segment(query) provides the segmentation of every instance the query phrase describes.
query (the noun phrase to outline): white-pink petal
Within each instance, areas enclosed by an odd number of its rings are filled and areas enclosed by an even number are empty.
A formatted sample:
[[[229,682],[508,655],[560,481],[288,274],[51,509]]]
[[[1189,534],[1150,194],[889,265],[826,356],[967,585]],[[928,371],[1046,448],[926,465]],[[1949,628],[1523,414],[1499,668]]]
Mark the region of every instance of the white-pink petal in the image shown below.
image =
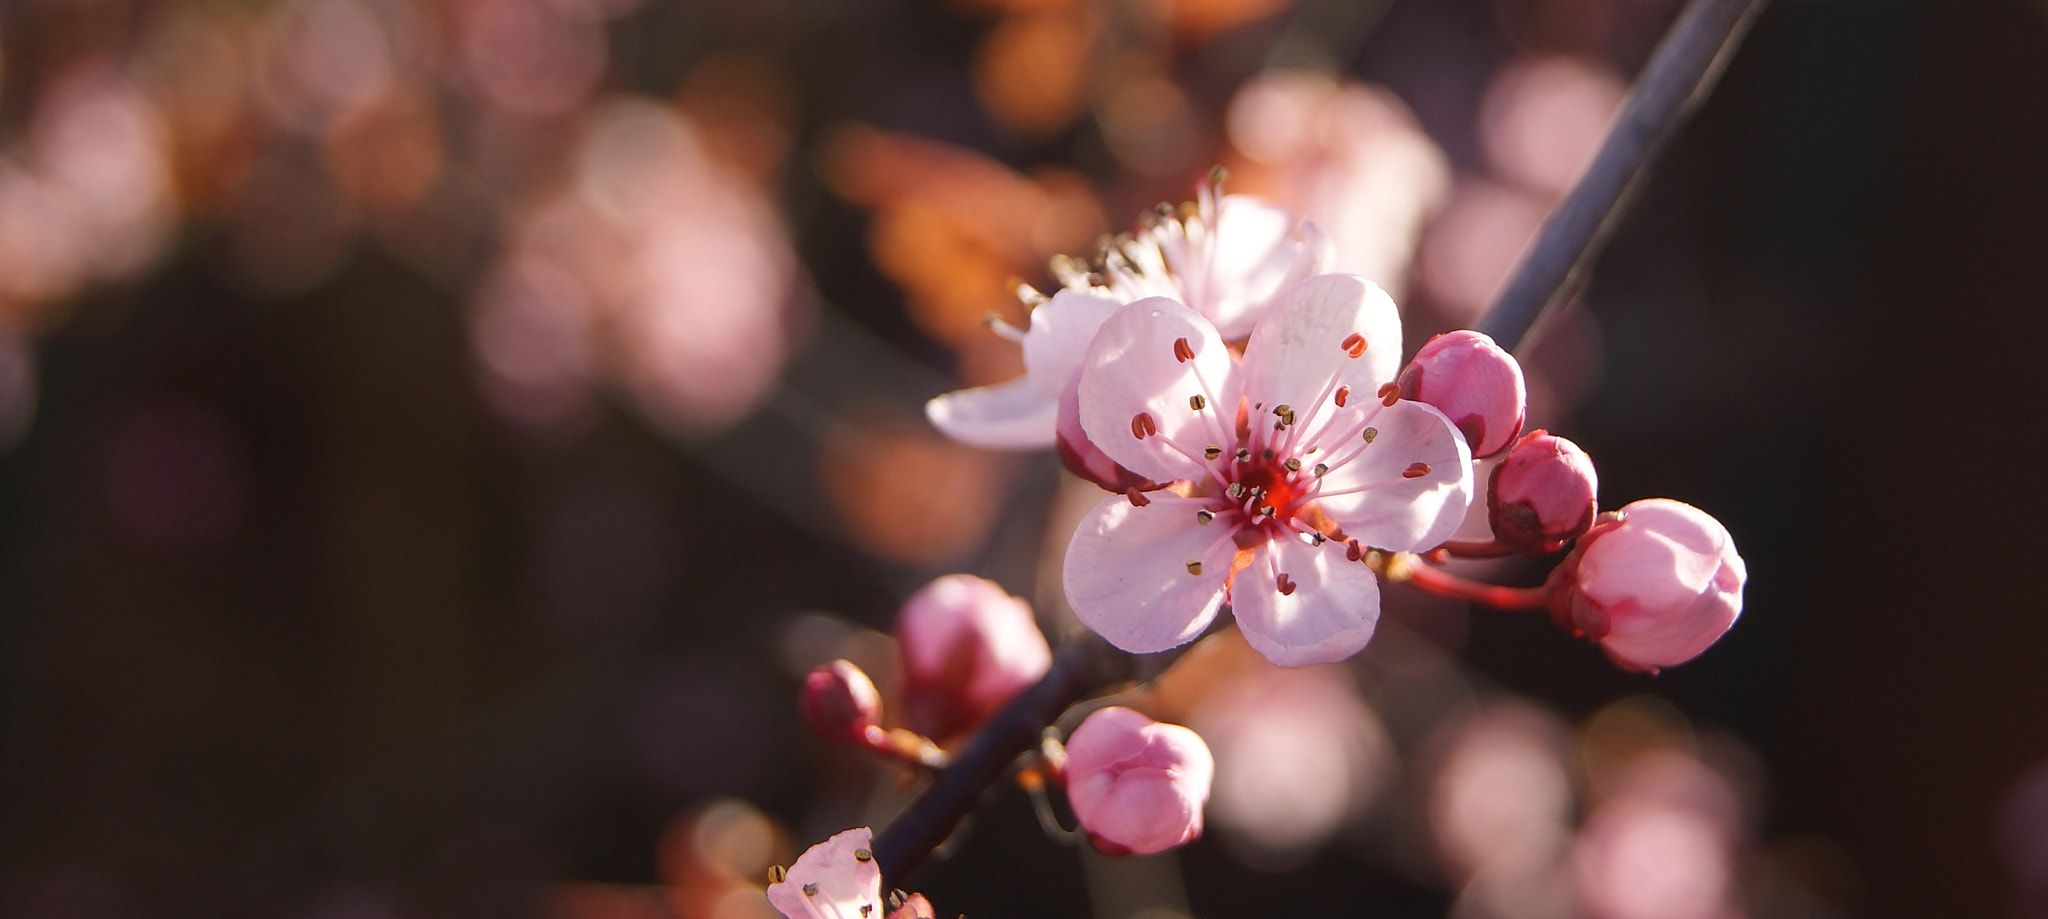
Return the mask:
[[[1207,445],[1231,445],[1237,402],[1237,366],[1212,325],[1198,313],[1169,298],[1153,297],[1122,306],[1106,321],[1092,342],[1083,366],[1079,396],[1082,428],[1096,447],[1129,470],[1159,483],[1207,476],[1202,452]]]
[[[1233,194],[1220,200],[1209,248],[1213,262],[1199,269],[1207,300],[1207,313],[1227,341],[1247,336],[1275,295],[1286,287],[1323,269],[1333,250],[1327,237],[1310,222],[1285,209],[1251,196]]]
[[[1056,398],[1079,373],[1089,346],[1103,324],[1122,304],[1119,300],[1082,291],[1063,289],[1031,311],[1029,328],[1021,343],[1028,377],[1040,388]]]
[[[1032,449],[1048,447],[1054,443],[1057,425],[1058,393],[1048,394],[1027,375],[1005,383],[948,392],[927,401],[926,416],[941,432],[956,440],[976,446],[997,449]]]
[[[1313,546],[1292,538],[1275,540],[1259,551],[1259,559],[1236,575],[1230,590],[1232,611],[1248,644],[1276,665],[1291,667],[1344,660],[1362,650],[1372,637],[1379,614],[1379,587],[1376,575],[1362,563],[1348,560],[1335,543]],[[1276,573],[1286,575],[1292,586],[1287,593],[1282,593]]]
[[[1378,410],[1369,424],[1375,438],[1352,459],[1332,466],[1321,482],[1320,508],[1353,538],[1368,546],[1397,551],[1423,551],[1449,540],[1464,520],[1473,495],[1472,460],[1466,440],[1439,410],[1420,403],[1403,400]],[[1344,444],[1323,446],[1325,451],[1353,451],[1357,445],[1348,438]]]
[[[1371,399],[1381,385],[1392,381],[1399,369],[1402,346],[1399,313],[1389,296],[1378,285],[1349,274],[1325,274],[1308,278],[1282,291],[1259,322],[1245,350],[1243,391],[1249,400],[1266,405],[1291,404],[1299,418],[1310,419],[1312,405],[1333,381],[1351,388],[1352,398],[1361,402]],[[1355,359],[1345,345],[1361,341],[1365,349]]]
[[[1199,524],[1194,503],[1163,494],[1144,507],[1135,506],[1124,495],[1106,498],[1082,521],[1068,547],[1062,576],[1068,601],[1083,624],[1120,649],[1136,654],[1163,651],[1191,641],[1209,625],[1221,606],[1230,563],[1235,550],[1220,524]],[[1189,562],[1200,562],[1199,573],[1192,573]]]

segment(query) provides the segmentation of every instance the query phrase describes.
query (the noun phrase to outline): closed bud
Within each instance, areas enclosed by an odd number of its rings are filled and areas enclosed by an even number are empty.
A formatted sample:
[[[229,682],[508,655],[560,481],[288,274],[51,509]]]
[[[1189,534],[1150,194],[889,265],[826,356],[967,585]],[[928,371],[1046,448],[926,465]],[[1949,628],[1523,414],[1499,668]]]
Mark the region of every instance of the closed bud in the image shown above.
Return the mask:
[[[1097,849],[1109,855],[1152,854],[1183,845],[1199,837],[1214,773],[1214,759],[1208,747],[1194,731],[1182,726],[1157,722],[1129,708],[1107,707],[1090,714],[1066,741],[1066,792],[1080,826]]]
[[[1600,644],[1612,660],[1624,668],[1651,672],[1692,659],[1721,637],[1741,613],[1746,567],[1726,529],[1706,512],[1671,499],[1647,499],[1601,516],[1550,578],[1547,586],[1552,617],[1559,625]]]
[[[1426,342],[1397,378],[1401,397],[1431,405],[1442,411],[1464,435],[1475,458],[1490,457],[1508,448],[1521,432],[1525,418],[1526,386],[1517,360],[1482,332],[1459,330],[1437,336]]]
[[[1016,694],[1037,681],[1050,668],[1051,651],[1034,620],[1030,606],[995,583],[971,575],[957,574],[940,577],[915,593],[900,610],[896,631],[904,663],[904,716],[911,730],[940,741],[971,729]]]
[[[868,676],[856,665],[843,659],[818,667],[807,675],[800,703],[801,712],[807,724],[823,739],[834,742],[848,742],[858,740],[868,728],[879,725],[882,704],[878,691]]]
[[[1056,426],[1055,450],[1062,464],[1068,471],[1109,491],[1120,493],[1136,488],[1152,487],[1153,483],[1117,463],[1091,441],[1081,426],[1078,393],[1080,378],[1077,373],[1066,384],[1059,403]]]
[[[1557,550],[1588,531],[1597,513],[1597,476],[1591,458],[1573,442],[1537,429],[1519,440],[1492,474],[1487,501],[1490,524],[1497,541],[1527,554],[1545,554]]]

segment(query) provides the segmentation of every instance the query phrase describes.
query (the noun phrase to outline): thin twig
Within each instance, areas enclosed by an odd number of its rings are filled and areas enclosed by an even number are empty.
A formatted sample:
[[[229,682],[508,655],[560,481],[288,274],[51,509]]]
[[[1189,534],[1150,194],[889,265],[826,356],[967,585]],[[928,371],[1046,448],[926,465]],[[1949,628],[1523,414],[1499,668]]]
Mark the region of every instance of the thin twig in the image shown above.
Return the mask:
[[[1648,164],[1708,92],[1767,0],[1694,0],[1683,11],[1645,65],[1597,155],[1568,197],[1555,210],[1504,291],[1473,327],[1520,353],[1532,344],[1544,318],[1582,288],[1584,276],[1618,222],[1628,195]]]

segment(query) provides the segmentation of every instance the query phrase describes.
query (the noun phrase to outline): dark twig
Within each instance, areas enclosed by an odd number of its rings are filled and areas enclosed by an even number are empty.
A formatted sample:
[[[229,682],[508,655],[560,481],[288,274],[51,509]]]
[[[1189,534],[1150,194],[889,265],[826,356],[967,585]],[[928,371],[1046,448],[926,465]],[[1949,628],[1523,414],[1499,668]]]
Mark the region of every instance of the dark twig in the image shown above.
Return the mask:
[[[1645,65],[1599,152],[1569,196],[1557,207],[1501,295],[1473,327],[1518,352],[1532,343],[1543,318],[1581,289],[1586,272],[1618,222],[1627,196],[1646,166],[1709,90],[1767,0],[1694,0],[1685,8]]]
[[[1136,660],[1091,633],[1082,633],[1062,643],[1046,675],[1030,689],[1012,700],[976,733],[937,780],[897,820],[881,832],[873,851],[884,872],[885,889],[901,886],[935,848],[942,844],[980,801],[987,788],[999,780],[1018,756],[1038,745],[1043,730],[1071,706],[1116,683],[1133,678]]]
[[[1546,312],[1576,290],[1584,270],[1612,228],[1614,214],[1641,170],[1711,85],[1765,0],[1692,0],[1648,62],[1608,138],[1576,188],[1553,215],[1502,296],[1474,327],[1500,341],[1523,345]],[[1092,634],[1064,642],[1044,679],[1009,703],[970,740],[936,782],[879,836],[874,855],[884,870],[885,888],[901,886],[980,801],[985,793],[1066,709],[1113,684],[1133,678],[1135,661]]]

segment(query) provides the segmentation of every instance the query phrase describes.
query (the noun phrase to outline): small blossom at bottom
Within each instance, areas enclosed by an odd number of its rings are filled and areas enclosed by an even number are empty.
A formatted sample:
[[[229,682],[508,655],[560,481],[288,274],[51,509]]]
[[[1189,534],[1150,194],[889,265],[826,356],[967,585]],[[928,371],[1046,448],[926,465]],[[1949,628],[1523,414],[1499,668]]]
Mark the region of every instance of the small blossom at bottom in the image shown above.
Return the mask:
[[[1214,774],[1214,757],[1200,737],[1187,727],[1157,722],[1129,708],[1108,707],[1090,714],[1067,740],[1066,792],[1079,823],[1096,849],[1111,855],[1152,854],[1183,845],[1201,836],[1204,812]]]
[[[872,829],[863,827],[844,831],[806,850],[786,872],[781,872],[765,892],[771,905],[789,919],[881,919],[884,911],[881,890],[881,871],[873,855]]]
[[[1725,527],[1696,507],[1669,499],[1647,499],[1603,515],[1551,577],[1547,587],[1553,620],[1576,634],[1599,643],[1612,660],[1625,668],[1652,672],[1690,660],[1722,637],[1741,613],[1746,567]]]

